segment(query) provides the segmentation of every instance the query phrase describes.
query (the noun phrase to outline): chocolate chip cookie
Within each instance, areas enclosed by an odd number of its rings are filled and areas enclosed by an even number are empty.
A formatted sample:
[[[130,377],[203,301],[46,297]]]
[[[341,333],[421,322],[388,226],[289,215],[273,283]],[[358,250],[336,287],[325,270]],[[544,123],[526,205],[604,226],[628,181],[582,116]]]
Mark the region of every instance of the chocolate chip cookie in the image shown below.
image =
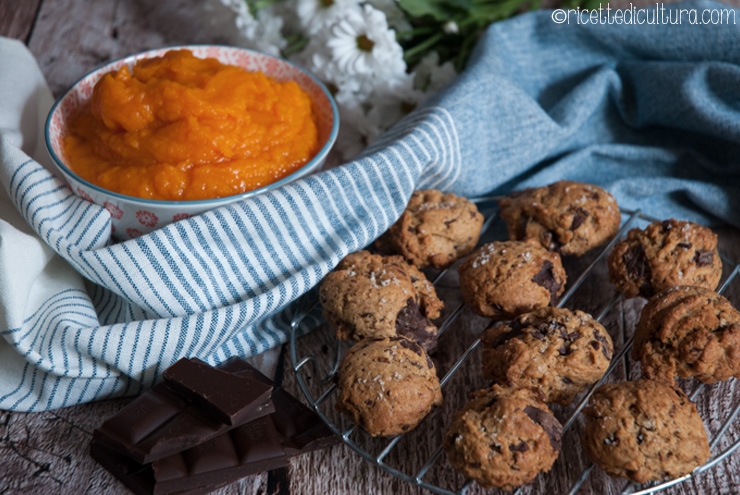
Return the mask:
[[[379,252],[386,254],[399,254],[412,264],[420,268],[430,267],[439,268],[446,268],[457,260],[473,251],[479,240],[484,219],[474,203],[462,197],[432,189],[415,191],[402,215],[386,233],[376,240],[375,245]]]
[[[340,392],[337,408],[351,417],[353,421],[373,436],[393,436],[409,431],[417,426],[433,407],[441,405],[443,400],[440,385],[433,362],[419,345],[403,337],[368,338],[356,344],[346,353],[339,368],[337,385]]]
[[[520,240],[533,239],[544,247],[562,254],[579,256],[602,244],[615,235],[619,228],[621,218],[617,203],[613,196],[599,186],[564,180],[544,187],[527,189],[513,193],[499,201],[502,218],[505,222],[511,239]]]
[[[658,294],[650,299],[642,311],[634,336],[633,358],[641,362],[643,377],[671,381],[677,376],[684,377],[693,376],[705,383],[713,383],[735,377],[740,379],[740,314],[727,299],[713,291],[702,287],[674,287]]]
[[[644,380],[606,384],[595,392],[588,407],[583,410],[586,421],[581,440],[583,448],[593,462],[610,475],[624,477],[638,483],[682,476],[708,460],[709,450],[706,431],[695,406],[680,389],[663,382]]]
[[[560,453],[562,426],[539,396],[538,392],[528,389],[505,388],[496,385],[491,388],[477,391],[463,409],[457,412],[445,435],[443,446],[453,467],[482,486],[488,488],[497,487],[506,490],[531,482],[540,472],[548,472]]]
[[[591,316],[583,311],[553,308],[545,308],[519,316],[511,321],[495,323],[485,330],[481,337],[483,346],[482,365],[484,377],[509,386],[535,388],[541,391],[546,402],[555,402],[564,405],[570,403],[576,395],[601,378],[607,370],[613,353],[613,343],[605,328]]]
[[[543,307],[556,304],[558,296],[565,290],[566,274],[558,254],[547,250],[535,243],[514,241],[495,241],[484,245],[465,260],[459,268],[460,287],[463,301],[477,314],[498,319],[511,317]]]
[[[644,229],[633,229],[629,231],[627,237],[615,245],[608,258],[609,276],[611,281],[626,298],[640,296],[648,298],[663,290],[676,286],[699,286],[714,290],[718,285],[722,272],[722,264],[717,248],[717,236],[709,228],[690,222],[671,219],[660,222],[654,222]]]
[[[319,290],[319,297],[325,318],[336,330],[337,338],[342,340],[351,339],[358,340],[369,337],[380,337],[402,335],[416,341],[429,351],[436,345],[437,328],[431,320],[439,316],[444,303],[437,297],[434,287],[420,270],[409,264],[400,256],[385,256],[359,251],[346,256],[338,265],[335,270],[327,275],[321,283]]]

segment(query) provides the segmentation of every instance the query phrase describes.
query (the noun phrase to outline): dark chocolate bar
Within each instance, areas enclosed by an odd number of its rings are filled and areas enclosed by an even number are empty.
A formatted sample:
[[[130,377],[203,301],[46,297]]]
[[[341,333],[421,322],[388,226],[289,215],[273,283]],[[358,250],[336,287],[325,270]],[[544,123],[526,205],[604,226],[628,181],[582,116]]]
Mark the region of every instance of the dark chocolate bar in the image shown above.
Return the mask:
[[[181,397],[198,405],[204,411],[221,422],[230,425],[244,424],[244,418],[249,416],[255,401],[253,377],[231,372],[213,367],[198,359],[191,359],[183,358],[164,371],[163,378],[169,389]]]
[[[148,464],[140,464],[110,449],[94,440],[91,446],[91,453],[94,458],[137,494],[149,494],[160,495],[194,493],[206,493],[251,474],[286,466],[291,457],[338,443],[338,439],[316,414],[282,389],[276,389],[273,394],[276,409],[274,413],[235,428],[191,449],[160,459]]]
[[[167,382],[160,383],[136,399],[94,431],[93,438],[95,442],[127,456],[136,462],[144,464],[198,445],[237,426],[274,412],[275,408],[271,400],[273,388],[271,381],[242,359],[231,359],[217,370],[197,360],[184,359],[172,366],[178,369],[171,378],[178,384],[171,388]],[[214,395],[204,393],[209,387],[220,392]],[[194,375],[199,377],[187,390],[189,381]],[[185,397],[178,395],[180,391],[185,391]],[[204,368],[212,368],[208,373]]]

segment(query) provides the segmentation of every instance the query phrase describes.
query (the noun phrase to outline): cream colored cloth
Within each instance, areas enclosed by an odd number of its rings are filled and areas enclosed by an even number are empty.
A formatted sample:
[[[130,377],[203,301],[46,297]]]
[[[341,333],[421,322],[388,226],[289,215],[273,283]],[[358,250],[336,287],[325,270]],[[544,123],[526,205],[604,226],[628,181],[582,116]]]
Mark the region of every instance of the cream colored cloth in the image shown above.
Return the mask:
[[[21,215],[8,196],[8,185],[4,181],[0,196],[0,333],[6,338],[0,339],[0,397],[21,386],[21,375],[34,372],[25,356],[40,364],[39,376],[45,368],[43,357],[8,339],[9,332],[20,331],[26,319],[43,311],[45,304],[54,297],[71,291],[77,294],[85,294],[83,277],[41,240]],[[52,170],[44,139],[44,124],[53,99],[34,58],[23,44],[15,40],[0,38],[0,163],[20,163],[31,159]],[[41,398],[29,395],[33,402]],[[13,409],[13,404],[5,404],[6,408]]]

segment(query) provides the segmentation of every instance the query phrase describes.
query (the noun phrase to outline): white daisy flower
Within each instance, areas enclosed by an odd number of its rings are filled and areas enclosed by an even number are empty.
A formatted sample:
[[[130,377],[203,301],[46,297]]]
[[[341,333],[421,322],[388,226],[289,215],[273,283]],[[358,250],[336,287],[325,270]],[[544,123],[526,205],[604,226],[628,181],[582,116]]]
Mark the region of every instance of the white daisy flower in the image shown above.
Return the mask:
[[[220,1],[205,2],[203,6],[207,21],[211,26],[212,30],[224,39],[226,43],[253,49],[278,57],[287,43],[282,35],[283,19],[281,15],[275,13],[273,6],[263,8],[258,11],[255,19],[250,12],[247,3],[243,0],[218,0]]]
[[[411,30],[412,26],[408,21],[405,13],[401,9],[398,4],[398,0],[368,0],[367,2],[375,8],[381,11],[385,14],[389,27],[393,29],[398,34]]]
[[[346,72],[337,62],[332,51],[328,46],[328,42],[331,38],[330,32],[326,30],[313,37],[302,52],[293,57],[293,60],[304,67],[333,88],[333,93],[341,106],[343,97],[348,100],[365,100],[372,90],[374,81],[366,75]]]
[[[217,33],[218,37],[228,44],[240,45],[244,42],[243,27],[249,24],[254,24],[257,22],[251,15],[245,2],[238,0],[216,0],[208,2],[204,2],[202,6],[204,15],[206,29],[213,33]]]
[[[368,142],[362,128],[368,124],[367,116],[364,111],[360,101],[351,99],[347,100],[341,97],[341,92],[337,94],[344,103],[338,104],[341,124],[335,147],[346,161],[353,158],[367,146]]]
[[[274,14],[273,10],[269,7],[260,9],[257,13],[257,19],[253,22],[246,25],[242,28],[245,38],[249,40],[248,47],[273,56],[280,56],[282,50],[288,43],[282,35],[283,21],[282,17]]]
[[[450,20],[444,24],[442,29],[445,34],[450,34],[454,35],[459,34],[460,30],[458,24],[454,21]]]
[[[289,58],[312,72],[329,87],[337,103],[342,123],[335,148],[335,159],[349,160],[354,157],[426,98],[446,85],[456,74],[452,63],[439,64],[439,55],[432,51],[422,59],[412,74],[407,74],[402,48],[396,38],[396,33],[410,30],[411,26],[396,0],[286,0],[261,8],[253,17],[245,0],[212,0],[206,2],[210,24],[223,26],[217,31],[233,43],[277,55],[304,36],[308,38],[308,44]],[[456,25],[448,23],[444,29],[454,31]]]
[[[334,20],[339,15],[349,9],[353,10],[359,8],[360,0],[292,0],[295,12],[303,30],[310,36],[320,32],[328,27]]]
[[[424,93],[414,88],[414,76],[409,76],[389,84],[381,83],[377,85],[374,92],[368,100],[369,106],[367,117],[371,124],[366,133],[369,142],[373,141],[416,107],[418,103],[424,99]]]
[[[414,87],[429,95],[443,88],[456,77],[457,73],[453,64],[449,61],[441,65],[439,63],[439,56],[436,51],[432,51],[423,57],[416,66],[414,72]]]
[[[331,52],[332,63],[336,63],[338,70],[349,75],[372,75],[376,78],[396,78],[406,73],[406,65],[403,59],[403,50],[396,40],[394,31],[388,28],[387,21],[383,12],[369,5],[364,5],[361,11],[357,10],[347,10],[342,13],[331,26],[329,30],[330,36],[326,43]]]
[[[220,3],[231,10],[239,16],[243,16],[252,17],[249,11],[247,4],[244,0],[220,0]]]

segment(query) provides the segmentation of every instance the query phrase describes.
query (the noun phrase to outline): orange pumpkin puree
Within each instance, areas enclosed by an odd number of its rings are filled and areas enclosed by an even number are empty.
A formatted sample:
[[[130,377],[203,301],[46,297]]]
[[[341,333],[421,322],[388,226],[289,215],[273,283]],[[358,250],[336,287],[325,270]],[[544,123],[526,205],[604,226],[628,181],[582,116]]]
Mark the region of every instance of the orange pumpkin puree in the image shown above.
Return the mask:
[[[81,177],[106,189],[127,195],[158,200],[198,200],[238,194],[270,184],[294,172],[312,158],[318,150],[318,132],[310,98],[296,82],[279,82],[260,72],[251,73],[241,68],[224,64],[214,59],[199,59],[186,49],[166,53],[163,57],[143,60],[135,64],[132,74],[127,67],[107,74],[96,84],[91,101],[71,119],[68,135],[64,142],[69,167]]]

